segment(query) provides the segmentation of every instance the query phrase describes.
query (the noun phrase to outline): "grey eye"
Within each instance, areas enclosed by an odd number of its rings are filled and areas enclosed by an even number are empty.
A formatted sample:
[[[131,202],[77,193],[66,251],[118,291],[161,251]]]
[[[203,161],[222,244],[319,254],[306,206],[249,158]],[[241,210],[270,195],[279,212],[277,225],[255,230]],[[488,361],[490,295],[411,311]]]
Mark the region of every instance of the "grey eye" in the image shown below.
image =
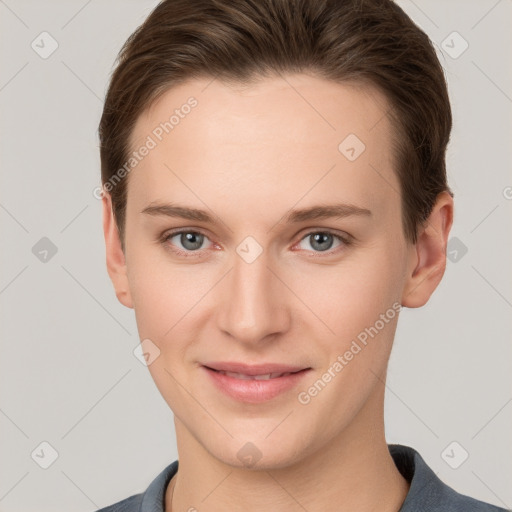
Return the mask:
[[[333,243],[333,236],[328,233],[317,233],[315,234],[309,235],[311,242],[311,246],[316,250],[323,251],[328,250],[332,247]]]
[[[189,251],[193,251],[197,250],[201,248],[206,237],[200,233],[194,232],[182,232],[174,235],[170,237],[170,241],[178,237],[179,237],[179,243],[185,250]]]
[[[301,240],[300,245],[301,249],[310,250],[312,249],[316,252],[322,252],[330,250],[333,246],[337,238],[338,242],[338,247],[342,242],[339,236],[332,234],[328,232],[314,232],[307,235]],[[308,242],[309,247],[303,246],[304,242]]]

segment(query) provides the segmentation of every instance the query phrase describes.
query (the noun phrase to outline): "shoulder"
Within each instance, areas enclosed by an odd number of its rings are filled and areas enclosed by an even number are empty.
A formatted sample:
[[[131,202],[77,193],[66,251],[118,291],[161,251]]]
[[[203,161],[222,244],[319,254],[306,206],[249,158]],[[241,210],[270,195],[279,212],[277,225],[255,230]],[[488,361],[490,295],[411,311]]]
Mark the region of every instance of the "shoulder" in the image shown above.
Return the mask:
[[[106,507],[100,509],[94,512],[139,512],[143,510],[150,510],[153,512],[164,512],[164,506],[165,492],[168,484],[172,477],[177,473],[178,467],[178,461],[176,460],[159,473],[144,492],[133,495],[121,501],[112,504]]]
[[[400,472],[410,484],[410,488],[405,500],[399,512],[504,512],[507,510],[459,493],[440,480],[417,451],[410,447],[402,445],[395,444],[388,446],[395,463]]]
[[[140,493],[127,498],[123,500],[100,509],[95,512],[138,512],[142,501],[143,493]]]

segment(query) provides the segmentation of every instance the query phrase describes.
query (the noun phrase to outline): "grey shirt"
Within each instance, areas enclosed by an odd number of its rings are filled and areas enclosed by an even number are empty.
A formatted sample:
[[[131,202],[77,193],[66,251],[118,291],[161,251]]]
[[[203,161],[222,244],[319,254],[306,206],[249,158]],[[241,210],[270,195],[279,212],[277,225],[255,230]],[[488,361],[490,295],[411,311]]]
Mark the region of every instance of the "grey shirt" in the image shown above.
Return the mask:
[[[397,468],[403,476],[410,484],[410,489],[402,506],[398,512],[503,512],[507,510],[458,493],[441,481],[426,463],[417,451],[410,447],[397,444],[389,444],[389,449]],[[98,512],[164,512],[165,494],[168,483],[178,470],[178,461],[174,461],[161,472],[151,483],[145,492],[137,494],[97,511]]]

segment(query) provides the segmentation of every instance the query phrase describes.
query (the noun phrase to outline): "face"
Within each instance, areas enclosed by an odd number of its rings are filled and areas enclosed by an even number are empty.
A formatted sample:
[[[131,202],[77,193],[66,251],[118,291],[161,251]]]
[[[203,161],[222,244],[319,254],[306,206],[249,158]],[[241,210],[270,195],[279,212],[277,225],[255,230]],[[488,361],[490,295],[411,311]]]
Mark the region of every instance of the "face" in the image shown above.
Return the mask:
[[[129,174],[124,255],[113,235],[107,241],[110,273],[120,300],[135,311],[139,334],[150,354],[149,370],[161,394],[176,415],[178,440],[189,438],[217,460],[237,467],[257,458],[260,467],[285,467],[318,451],[350,429],[365,410],[365,419],[383,414],[379,408],[367,409],[381,391],[400,306],[413,288],[420,261],[418,249],[404,239],[401,217],[401,203],[392,154],[392,129],[386,114],[386,98],[371,87],[354,87],[300,74],[265,80],[243,90],[211,79],[189,81],[168,91],[139,118],[132,135],[132,149],[138,149],[150,136],[156,144]],[[167,134],[160,126],[178,109],[178,114]],[[193,108],[181,108],[192,95],[198,102]]]

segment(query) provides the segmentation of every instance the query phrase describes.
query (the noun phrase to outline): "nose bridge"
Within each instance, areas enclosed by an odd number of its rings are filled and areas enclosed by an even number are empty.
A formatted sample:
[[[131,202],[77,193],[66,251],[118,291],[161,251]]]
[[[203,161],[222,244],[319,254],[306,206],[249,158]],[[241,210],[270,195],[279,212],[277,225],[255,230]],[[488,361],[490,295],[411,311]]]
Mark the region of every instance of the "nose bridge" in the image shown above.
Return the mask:
[[[233,259],[233,267],[223,287],[223,297],[219,304],[218,320],[220,329],[229,334],[239,341],[246,343],[256,343],[271,334],[275,334],[286,330],[289,325],[289,312],[286,301],[285,291],[269,268],[271,264],[269,254],[260,246],[255,244],[253,240],[247,240],[239,245]]]

